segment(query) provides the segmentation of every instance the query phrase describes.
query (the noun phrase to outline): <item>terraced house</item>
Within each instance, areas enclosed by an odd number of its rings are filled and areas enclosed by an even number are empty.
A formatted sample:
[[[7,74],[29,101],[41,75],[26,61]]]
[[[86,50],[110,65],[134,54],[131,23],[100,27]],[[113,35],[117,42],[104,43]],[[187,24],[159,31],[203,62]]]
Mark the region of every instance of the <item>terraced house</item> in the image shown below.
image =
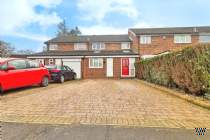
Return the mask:
[[[178,27],[174,28],[148,28],[128,29],[128,35],[98,35],[76,36],[65,36],[57,37],[46,42],[47,48],[46,52],[37,53],[30,56],[28,58],[40,60],[44,64],[56,64],[60,65],[62,64],[67,65],[73,69],[77,74],[77,78],[120,78],[126,78],[135,77],[135,69],[134,64],[137,59],[153,57],[157,55],[161,55],[175,50],[182,49],[186,45],[191,44],[206,43],[210,42],[210,27]]]
[[[77,74],[77,78],[102,78],[109,77],[116,78],[135,77],[135,69],[134,65],[135,61],[139,57],[138,53],[134,52],[132,48],[132,43],[128,35],[96,35],[98,36],[92,35],[94,36],[63,36],[55,38],[46,42],[47,46],[47,52],[38,53],[30,56],[29,58],[38,59],[45,64],[58,64],[58,65],[62,64],[67,65],[73,69]]]
[[[129,29],[128,33],[130,38],[132,39],[133,46],[134,48],[138,48],[138,54],[142,57],[140,58],[145,58],[154,57],[154,56],[163,54],[176,50],[183,49],[184,46],[192,44],[205,43],[210,43],[210,26],[205,26],[207,27],[202,26],[204,27],[184,27],[164,28],[145,28]]]

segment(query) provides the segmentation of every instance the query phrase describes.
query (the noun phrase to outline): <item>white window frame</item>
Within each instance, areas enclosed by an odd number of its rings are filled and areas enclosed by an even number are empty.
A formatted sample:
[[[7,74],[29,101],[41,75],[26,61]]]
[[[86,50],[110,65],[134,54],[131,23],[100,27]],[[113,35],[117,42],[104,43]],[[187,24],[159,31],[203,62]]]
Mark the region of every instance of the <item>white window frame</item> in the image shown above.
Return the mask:
[[[99,42],[96,42],[92,43],[92,50],[105,50],[105,43]]]
[[[210,43],[210,33],[200,33],[199,36],[199,42],[202,43]],[[208,39],[204,41],[202,37],[206,37]]]
[[[174,43],[177,44],[187,44],[192,43],[192,39],[191,34],[175,34],[174,37]]]
[[[58,45],[56,44],[50,44],[49,47],[50,52],[51,51],[58,50]]]
[[[151,44],[152,42],[152,36],[150,35],[141,35],[140,38],[140,44]]]
[[[122,42],[121,45],[121,49],[123,50],[130,49],[130,43],[128,42]]]
[[[87,44],[85,43],[75,43],[74,46],[74,50],[87,50]]]
[[[54,59],[49,59],[49,65],[55,64],[54,63]]]
[[[103,68],[103,58],[89,58],[89,68]],[[92,62],[91,63],[91,61],[92,61]]]

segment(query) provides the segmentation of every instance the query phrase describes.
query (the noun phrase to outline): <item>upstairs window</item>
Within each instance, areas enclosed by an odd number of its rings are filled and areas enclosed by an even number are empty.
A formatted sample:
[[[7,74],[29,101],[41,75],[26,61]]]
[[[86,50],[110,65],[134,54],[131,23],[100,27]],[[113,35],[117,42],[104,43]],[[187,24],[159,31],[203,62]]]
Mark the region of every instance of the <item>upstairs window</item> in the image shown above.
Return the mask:
[[[125,43],[121,43],[121,48],[122,50],[129,49],[130,49],[130,43],[128,42],[123,42]]]
[[[105,44],[103,43],[92,43],[92,50],[104,50],[105,48]]]
[[[174,35],[174,43],[179,43],[177,44],[182,43],[191,43],[191,35]]]
[[[50,44],[49,47],[50,52],[51,51],[58,50],[58,45],[54,44]]]
[[[74,46],[74,50],[87,50],[87,44],[85,43],[75,43]]]
[[[200,34],[199,37],[199,42],[202,43],[209,43],[210,41],[210,34]]]
[[[140,44],[151,44],[151,35],[141,35],[140,38]]]

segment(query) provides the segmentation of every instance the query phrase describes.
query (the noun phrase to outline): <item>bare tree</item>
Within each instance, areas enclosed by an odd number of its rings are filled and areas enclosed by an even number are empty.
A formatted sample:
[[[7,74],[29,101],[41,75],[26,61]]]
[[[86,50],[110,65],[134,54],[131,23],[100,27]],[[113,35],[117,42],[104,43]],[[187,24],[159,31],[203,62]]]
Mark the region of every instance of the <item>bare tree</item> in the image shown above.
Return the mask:
[[[1,41],[0,42],[0,56],[1,58],[8,57],[15,51],[15,48],[11,46],[11,44]]]
[[[70,35],[77,36],[82,34],[78,27],[76,26],[75,28],[71,29],[68,27],[67,26],[66,21],[64,20],[57,25],[58,31],[57,32],[57,36],[61,36]]]

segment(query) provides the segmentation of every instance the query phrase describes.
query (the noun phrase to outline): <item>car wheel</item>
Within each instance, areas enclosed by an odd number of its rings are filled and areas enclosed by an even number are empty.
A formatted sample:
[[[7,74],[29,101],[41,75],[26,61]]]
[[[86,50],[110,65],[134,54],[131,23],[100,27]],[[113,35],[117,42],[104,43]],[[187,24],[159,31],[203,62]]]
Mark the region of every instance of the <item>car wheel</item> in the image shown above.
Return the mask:
[[[76,74],[74,74],[73,79],[74,81],[76,78]]]
[[[49,84],[49,78],[47,77],[43,77],[41,83],[42,88],[43,87],[47,87]]]
[[[65,78],[62,74],[60,77],[60,83],[64,83],[65,79]]]

